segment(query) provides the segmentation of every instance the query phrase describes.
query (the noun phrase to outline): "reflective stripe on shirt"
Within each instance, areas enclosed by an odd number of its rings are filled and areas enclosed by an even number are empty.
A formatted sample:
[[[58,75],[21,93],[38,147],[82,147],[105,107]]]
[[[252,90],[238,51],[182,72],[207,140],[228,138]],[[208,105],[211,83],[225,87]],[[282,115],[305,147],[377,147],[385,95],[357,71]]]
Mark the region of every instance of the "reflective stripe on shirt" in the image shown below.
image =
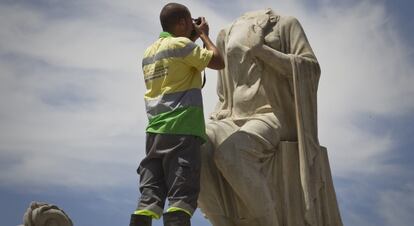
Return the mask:
[[[192,89],[184,91],[178,92],[173,93],[165,94],[153,99],[149,99],[145,98],[145,101],[148,118],[151,118],[159,114],[175,110],[179,108],[186,107],[198,107],[202,108],[203,106],[202,98],[202,94],[200,89]]]
[[[161,51],[157,53],[153,56],[147,57],[142,60],[142,67],[146,66],[147,65],[155,63],[155,62],[166,58],[175,57],[184,57],[191,53],[193,50],[193,49],[197,47],[197,45],[192,42],[188,42],[184,47],[176,49],[168,49]]]

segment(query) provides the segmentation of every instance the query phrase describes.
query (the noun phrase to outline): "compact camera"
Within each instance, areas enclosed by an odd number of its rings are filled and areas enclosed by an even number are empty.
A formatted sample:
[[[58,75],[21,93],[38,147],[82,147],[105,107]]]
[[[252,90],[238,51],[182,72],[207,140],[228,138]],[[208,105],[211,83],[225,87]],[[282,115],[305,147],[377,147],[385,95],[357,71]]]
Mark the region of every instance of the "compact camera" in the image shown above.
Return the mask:
[[[201,17],[199,17],[195,19],[193,17],[192,19],[196,25],[200,25],[202,21],[201,22]],[[195,37],[197,34],[195,28],[194,30],[194,26],[191,34],[191,37]]]
[[[194,18],[192,19],[196,25],[200,25],[202,21],[201,18],[202,17],[199,17],[195,19]]]

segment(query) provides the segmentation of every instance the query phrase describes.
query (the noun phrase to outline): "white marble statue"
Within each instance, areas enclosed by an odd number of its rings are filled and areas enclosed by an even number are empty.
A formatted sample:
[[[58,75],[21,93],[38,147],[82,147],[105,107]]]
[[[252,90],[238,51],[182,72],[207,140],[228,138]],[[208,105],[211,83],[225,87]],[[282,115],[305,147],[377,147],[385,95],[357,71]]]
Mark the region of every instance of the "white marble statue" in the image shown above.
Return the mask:
[[[321,226],[330,225],[337,226],[342,225],[337,205],[325,149],[319,146],[317,131],[317,92],[320,70],[318,62],[299,22],[294,18],[279,15],[270,9],[246,13],[218,34],[217,45],[225,58],[226,68],[218,72],[218,89],[219,102],[207,125],[208,142],[203,146],[202,153],[201,191],[199,199],[199,205],[202,211],[214,226],[300,226],[304,225]]]

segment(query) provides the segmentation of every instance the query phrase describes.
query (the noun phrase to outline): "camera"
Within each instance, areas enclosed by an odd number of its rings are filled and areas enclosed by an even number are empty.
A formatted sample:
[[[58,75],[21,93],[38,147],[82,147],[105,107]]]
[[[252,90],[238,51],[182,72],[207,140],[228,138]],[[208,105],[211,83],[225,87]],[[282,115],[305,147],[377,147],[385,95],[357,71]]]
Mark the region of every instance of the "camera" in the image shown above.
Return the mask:
[[[201,23],[201,17],[199,17],[195,19],[193,18],[192,17],[193,22],[197,25],[200,25]],[[196,29],[195,31],[194,26],[193,24],[193,29],[191,35],[191,37],[195,37],[197,34]]]
[[[201,18],[202,17],[199,17],[195,19],[194,18],[192,19],[196,25],[200,25],[202,21]]]

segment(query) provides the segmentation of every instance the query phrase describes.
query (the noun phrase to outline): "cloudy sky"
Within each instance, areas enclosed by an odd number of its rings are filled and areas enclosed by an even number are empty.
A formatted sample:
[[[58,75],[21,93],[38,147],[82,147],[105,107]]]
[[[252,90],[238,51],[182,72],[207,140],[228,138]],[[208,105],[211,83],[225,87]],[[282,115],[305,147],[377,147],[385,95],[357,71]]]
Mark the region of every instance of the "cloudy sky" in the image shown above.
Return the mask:
[[[160,31],[158,15],[166,1],[113,0],[0,0],[0,201],[0,225],[13,226],[20,224],[23,213],[32,200],[54,203],[64,208],[78,226],[102,226],[127,225],[138,196],[136,166],[144,154],[144,130],[147,122],[143,102],[144,84],[140,67],[143,50],[156,39]],[[319,137],[322,145],[327,146],[339,204],[344,224],[351,226],[408,226],[414,222],[414,155],[412,151],[414,144],[414,29],[413,18],[410,14],[414,6],[409,0],[346,1],[332,0],[295,0],[291,1],[271,0],[206,0],[179,1],[187,6],[194,16],[205,16],[210,23],[212,39],[216,37],[218,31],[245,12],[269,7],[284,15],[293,15],[300,20],[321,65],[322,71],[319,89]],[[206,115],[211,112],[216,101],[215,89],[216,72],[207,70],[208,79],[204,94]],[[198,211],[193,220],[194,225],[206,226],[210,225]]]

